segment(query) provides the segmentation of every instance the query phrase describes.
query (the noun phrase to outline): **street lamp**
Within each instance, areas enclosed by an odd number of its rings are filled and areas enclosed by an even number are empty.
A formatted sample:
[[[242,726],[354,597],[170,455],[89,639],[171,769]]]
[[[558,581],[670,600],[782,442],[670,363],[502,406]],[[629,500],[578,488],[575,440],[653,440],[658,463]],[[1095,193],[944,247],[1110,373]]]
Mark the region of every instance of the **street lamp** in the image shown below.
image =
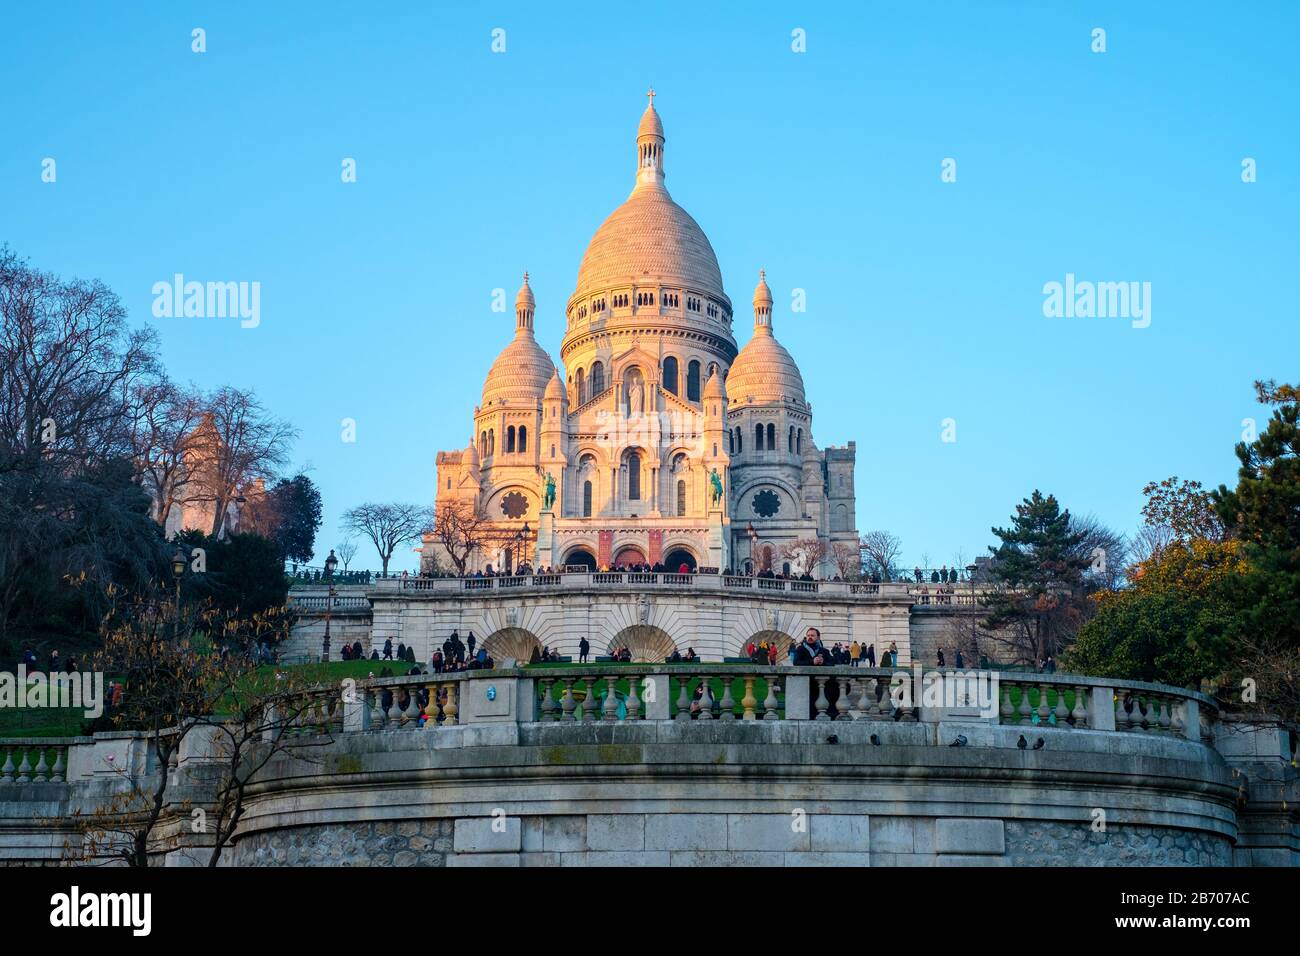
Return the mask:
[[[338,564],[338,560],[332,548],[324,563],[325,569],[325,578],[327,585],[327,598],[325,622],[325,629],[322,648],[322,661],[327,663],[330,659],[330,649],[331,641],[330,626],[332,607],[332,600],[335,594],[335,589],[333,581],[333,574]]]
[[[181,580],[184,574],[188,559],[186,552],[179,545],[172,556],[172,570],[175,582],[174,629],[174,634],[179,632],[179,609]]]
[[[527,549],[530,533],[530,529],[527,521],[525,521],[521,531],[523,546],[524,565],[528,565],[529,563],[527,559]]]

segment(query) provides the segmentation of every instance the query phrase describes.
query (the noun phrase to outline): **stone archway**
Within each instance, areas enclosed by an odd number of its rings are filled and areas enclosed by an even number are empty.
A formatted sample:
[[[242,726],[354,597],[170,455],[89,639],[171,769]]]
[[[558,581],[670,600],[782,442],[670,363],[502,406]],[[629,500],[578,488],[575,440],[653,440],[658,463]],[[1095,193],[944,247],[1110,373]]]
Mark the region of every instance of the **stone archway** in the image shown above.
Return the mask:
[[[576,566],[581,565],[585,566],[591,571],[595,571],[597,567],[596,557],[592,551],[584,546],[579,546],[571,549],[565,554],[562,564],[566,566],[572,565]]]
[[[697,569],[697,561],[693,553],[685,547],[675,546],[668,551],[663,560],[664,567],[670,572],[677,572],[682,564],[686,564],[692,573]]]
[[[638,624],[624,628],[609,643],[606,654],[613,655],[626,646],[631,652],[633,661],[644,663],[661,663],[676,650],[676,643],[665,631],[652,625]]]
[[[495,632],[484,640],[483,646],[499,667],[503,661],[512,658],[522,664],[528,663],[534,650],[541,651],[543,645],[539,638],[529,630],[516,627],[506,627]]]
[[[646,564],[646,557],[644,552],[638,545],[625,545],[620,548],[614,558],[613,567]]]
[[[736,651],[736,657],[745,656],[746,647],[751,641],[757,646],[766,640],[770,643],[776,642],[778,652],[777,663],[785,663],[788,659],[790,646],[797,642],[792,636],[782,631],[771,629],[767,629],[755,633],[743,641]]]

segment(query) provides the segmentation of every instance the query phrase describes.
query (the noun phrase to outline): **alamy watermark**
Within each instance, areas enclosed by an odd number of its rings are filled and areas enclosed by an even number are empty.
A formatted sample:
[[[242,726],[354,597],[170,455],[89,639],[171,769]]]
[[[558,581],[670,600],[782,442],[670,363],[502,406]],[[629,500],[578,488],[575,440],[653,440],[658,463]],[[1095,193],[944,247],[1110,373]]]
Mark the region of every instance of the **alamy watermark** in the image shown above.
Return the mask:
[[[1046,318],[1129,318],[1133,328],[1142,329],[1149,327],[1151,320],[1151,283],[1132,281],[1100,281],[1076,280],[1074,273],[1066,273],[1065,282],[1049,281],[1042,288],[1044,299],[1042,310]]]
[[[86,719],[96,719],[104,713],[104,675],[100,672],[55,673],[29,672],[25,664],[20,664],[17,673],[0,672],[0,708],[80,708]]]
[[[260,281],[199,282],[186,280],[183,274],[176,273],[171,282],[159,281],[153,285],[151,291],[154,296],[152,315],[157,318],[185,317],[190,318],[241,318],[241,328],[256,328],[260,323]]]

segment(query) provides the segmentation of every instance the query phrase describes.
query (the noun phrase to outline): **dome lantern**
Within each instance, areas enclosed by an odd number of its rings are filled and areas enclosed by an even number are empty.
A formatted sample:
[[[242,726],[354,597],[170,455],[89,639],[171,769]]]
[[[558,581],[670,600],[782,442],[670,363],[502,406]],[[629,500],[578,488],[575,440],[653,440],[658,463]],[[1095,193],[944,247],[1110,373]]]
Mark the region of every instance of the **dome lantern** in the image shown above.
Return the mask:
[[[531,333],[534,326],[535,298],[529,284],[529,275],[526,270],[523,277],[523,282],[517,294],[516,301],[516,325],[517,333],[525,331]]]
[[[763,329],[770,335],[771,331],[773,298],[770,289],[765,280],[765,270],[760,269],[760,279],[754,293],[753,300],[755,323],[755,333]]]
[[[638,165],[637,176],[638,184],[645,182],[662,182],[665,176],[663,169],[664,145],[665,140],[662,122],[654,107],[653,99],[656,94],[652,87],[648,92],[649,102],[638,127],[637,140]]]

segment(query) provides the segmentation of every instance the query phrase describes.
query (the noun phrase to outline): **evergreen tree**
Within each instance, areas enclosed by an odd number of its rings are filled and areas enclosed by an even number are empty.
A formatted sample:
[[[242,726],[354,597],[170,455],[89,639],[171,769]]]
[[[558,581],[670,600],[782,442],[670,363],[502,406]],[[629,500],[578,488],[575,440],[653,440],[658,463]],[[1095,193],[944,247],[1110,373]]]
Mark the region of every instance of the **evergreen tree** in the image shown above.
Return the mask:
[[[1035,665],[1049,656],[1056,657],[1073,638],[1085,617],[1084,572],[1091,562],[1081,549],[1086,533],[1073,529],[1069,510],[1062,511],[1055,497],[1036,490],[1017,507],[1010,528],[992,528],[1002,544],[989,549],[993,557],[988,573],[996,589],[984,602],[989,612],[982,625],[994,638],[1010,645],[1019,661]]]

